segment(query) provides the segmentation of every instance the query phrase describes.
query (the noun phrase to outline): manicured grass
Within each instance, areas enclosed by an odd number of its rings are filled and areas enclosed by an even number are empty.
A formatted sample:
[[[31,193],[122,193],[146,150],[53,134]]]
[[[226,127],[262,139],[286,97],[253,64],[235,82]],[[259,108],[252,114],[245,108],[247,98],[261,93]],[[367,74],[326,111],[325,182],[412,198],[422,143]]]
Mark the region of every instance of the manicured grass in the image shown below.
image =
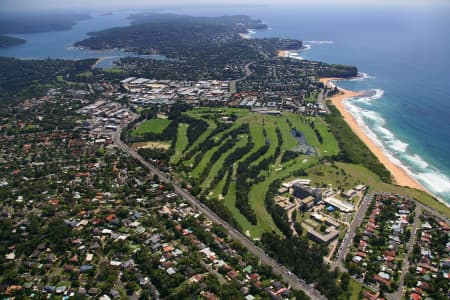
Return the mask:
[[[232,181],[230,184],[229,191],[225,197],[224,202],[225,206],[232,212],[233,217],[242,228],[245,235],[250,232],[251,238],[260,237],[265,230],[260,224],[256,225],[252,225],[247,219],[246,217],[242,215],[240,211],[235,207],[236,200],[235,196],[236,190],[236,183]],[[273,221],[271,219],[270,217],[270,221]],[[271,223],[275,226],[273,222]],[[277,228],[274,229],[278,230]]]
[[[131,133],[131,136],[135,137],[145,135],[143,134],[150,133],[161,134],[167,127],[170,123],[172,121],[165,119],[150,119],[152,120],[147,120],[138,125]]]
[[[319,154],[322,156],[333,156],[338,154],[339,152],[339,148],[338,143],[337,141],[329,130],[328,125],[320,118],[316,118],[315,121],[315,126],[318,130],[322,136],[323,142],[318,148],[319,148]]]
[[[208,127],[191,146],[187,149],[185,149],[185,151],[189,151],[189,150],[194,148],[201,143],[205,141],[205,140],[209,135],[217,126],[215,122],[209,119],[204,118],[194,113],[196,111],[194,110],[195,111],[191,111],[184,113],[187,115],[193,118],[199,119],[205,121],[208,125]]]
[[[240,159],[238,160],[233,173],[233,177],[235,177],[235,172],[239,163],[244,161],[251,155],[263,146],[264,146],[265,142],[263,134],[263,130],[261,126],[259,126],[254,123],[249,123],[250,131],[250,135],[252,139],[252,144],[253,142],[254,146],[251,151],[250,151],[246,154]]]
[[[193,163],[194,161],[195,156],[200,155],[204,157],[200,160],[200,163],[196,166],[194,166],[194,170],[199,168],[201,169],[205,167],[209,161],[209,160],[213,153],[220,145],[217,146],[210,149],[205,153],[203,153],[197,152],[190,160],[185,162],[185,165],[189,165]],[[219,132],[218,134],[213,137],[214,141],[217,142],[221,142],[223,145],[223,141],[228,137],[228,133],[232,131],[241,126],[244,122],[241,118],[240,120],[236,121],[231,127],[224,131]],[[192,174],[194,177],[202,173],[197,171],[196,170],[194,175]],[[206,140],[209,135],[210,131],[208,129],[208,136],[203,137],[205,142]],[[208,120],[210,119],[205,119]]]
[[[334,137],[329,131],[326,123],[320,118],[303,117],[292,113],[286,113],[282,115],[287,117],[295,128],[300,131],[304,134],[308,143],[309,144],[316,148],[320,156],[327,156],[334,155],[338,154],[339,150],[337,141]],[[319,141],[314,131],[310,126],[311,121],[314,121],[315,126],[320,133],[323,140],[322,145]]]
[[[282,135],[283,140],[282,151],[291,150],[295,149],[298,143],[296,139],[292,136],[291,132],[291,128],[287,122],[287,118],[280,118],[278,122],[276,123],[280,130]]]
[[[109,73],[120,74],[125,72],[124,69],[117,67],[114,67],[110,68],[105,68],[101,70],[105,73]]]
[[[204,142],[216,125],[213,119],[220,120],[222,115],[236,114],[238,119],[231,128],[219,133],[214,138],[222,143],[203,153],[198,153],[189,161],[185,161],[186,165],[193,163],[195,156],[201,155],[201,159],[188,175],[197,179],[204,171],[215,151],[226,141],[227,133],[245,123],[249,124],[251,140],[254,145],[253,149],[238,160],[238,162],[242,161],[267,143],[263,133],[265,128],[270,144],[269,150],[251,163],[252,166],[256,165],[266,158],[273,156],[279,142],[275,129],[279,128],[283,139],[280,156],[265,170],[261,170],[260,175],[265,176],[265,181],[253,186],[249,192],[249,201],[257,216],[258,226],[251,225],[235,206],[235,183],[230,184],[230,190],[224,199],[225,204],[245,231],[250,231],[252,237],[260,237],[263,232],[279,231],[264,205],[264,198],[270,184],[276,179],[289,177],[293,171],[310,166],[318,161],[315,157],[301,156],[287,162],[283,165],[280,164],[280,159],[284,151],[293,150],[297,147],[298,142],[291,134],[291,128],[287,119],[299,130],[303,132],[308,142],[317,149],[320,155],[333,155],[338,153],[337,143],[333,136],[329,133],[326,124],[318,118],[302,119],[292,113],[284,113],[280,116],[275,116],[253,113],[243,109],[219,108],[197,108],[185,113],[190,116],[204,120],[209,123],[209,128],[199,138],[190,149],[184,149],[185,153],[200,143]],[[221,155],[208,172],[208,176],[201,185],[206,195],[216,198],[222,191],[225,178],[220,181],[216,186],[208,186],[223,166],[224,159],[237,147],[244,144],[241,139],[238,143]],[[314,131],[309,125],[312,119],[324,140],[321,145]],[[178,161],[181,155],[175,155]],[[282,167],[278,172],[273,170]],[[233,171],[232,180],[236,177]]]
[[[280,129],[283,139],[280,158],[284,151],[296,149],[297,140],[291,136],[288,119],[292,125],[304,134],[308,143],[316,149],[320,157],[337,155],[339,151],[338,143],[329,130],[327,123],[320,118],[302,117],[292,113],[284,113],[279,117],[254,113],[243,109],[217,108],[198,108],[185,113],[192,117],[204,120],[210,126],[200,136],[189,149],[186,149],[186,125],[180,126],[178,130],[178,137],[174,162],[180,161],[184,153],[204,142],[209,135],[217,126],[215,120],[219,121],[223,115],[236,114],[238,119],[232,127],[212,137],[221,143],[204,153],[196,153],[202,157],[199,164],[188,174],[197,179],[206,168],[213,154],[226,140],[230,131],[245,123],[249,124],[251,140],[254,144],[254,148],[237,161],[242,161],[266,143],[262,130],[265,128],[271,144],[268,151],[252,162],[252,166],[256,165],[266,157],[272,156],[279,142],[275,131],[277,127]],[[436,201],[430,196],[420,191],[383,183],[378,176],[363,166],[346,163],[318,164],[318,158],[302,155],[281,165],[279,158],[271,163],[267,170],[261,170],[259,175],[264,177],[263,181],[251,187],[249,193],[249,203],[256,215],[258,224],[254,226],[245,218],[235,206],[235,172],[233,172],[229,191],[223,201],[245,232],[249,230],[252,238],[259,238],[263,232],[279,231],[265,207],[264,200],[270,184],[278,179],[286,180],[292,177],[294,171],[304,168],[312,182],[324,186],[331,184],[336,188],[347,190],[361,183],[371,186],[374,190],[398,193],[410,196],[450,216],[450,209]],[[215,186],[208,186],[223,166],[225,159],[236,147],[244,145],[246,140],[241,139],[238,143],[221,155],[208,172],[208,176],[202,184],[202,188],[206,195],[217,198],[222,191],[225,182],[226,176]],[[323,140],[321,144],[310,124],[313,121]],[[356,299],[359,292],[359,287],[358,292],[352,293],[351,299]],[[186,164],[194,162],[192,161],[182,162]],[[281,167],[281,170],[274,170]]]
[[[209,187],[211,182],[217,174],[221,168],[228,167],[223,165],[223,164],[225,160],[230,154],[236,150],[236,148],[243,147],[248,141],[248,137],[246,134],[245,136],[241,136],[238,141],[232,148],[227,151],[214,163],[205,180],[202,184],[202,188],[207,188]]]
[[[226,172],[224,176],[221,180],[211,191],[211,197],[219,197],[222,193],[223,188],[225,184],[226,179],[228,175],[228,172]],[[210,196],[209,193],[208,196]]]
[[[346,299],[352,300],[356,300],[360,299],[359,296],[361,291],[363,287],[362,284],[352,278],[351,277],[349,284],[350,297]]]
[[[269,139],[270,145],[268,151],[250,164],[252,166],[258,165],[260,162],[266,158],[271,157],[275,152],[279,141],[276,132],[276,126],[271,122],[266,119],[261,119],[266,121],[264,123],[264,128],[266,129],[267,137],[268,141]],[[265,143],[264,136],[263,137],[263,143]]]
[[[201,107],[197,108],[196,108],[191,111],[192,113],[209,114],[235,114],[239,117],[241,117],[249,114],[251,112],[247,109],[237,108],[226,108],[222,107],[218,108]]]
[[[205,153],[203,157],[200,161],[198,165],[194,167],[190,174],[192,177],[197,178],[200,176],[210,161],[212,156],[228,139],[224,139],[220,144],[212,148]]]
[[[254,210],[257,217],[257,226],[262,229],[262,231],[270,232],[273,230],[280,232],[276,226],[273,222],[271,215],[267,211],[265,207],[265,196],[268,191],[269,187],[271,183],[278,179],[283,179],[292,176],[292,172],[293,172],[299,169],[305,168],[318,161],[308,156],[308,162],[302,163],[306,156],[302,156],[295,159],[295,163],[290,163],[289,167],[284,167],[280,172],[271,171],[265,173],[267,179],[257,184],[252,186],[249,195],[249,201],[250,205]],[[252,231],[252,236],[260,236],[260,231]]]
[[[175,153],[171,158],[170,162],[173,163],[177,163],[180,158],[181,158],[182,154],[188,143],[187,132],[188,126],[189,125],[185,123],[181,123],[178,125],[177,134],[177,139],[175,147]]]
[[[406,187],[385,183],[374,173],[361,165],[337,162],[335,165],[340,169],[337,170],[329,165],[321,165],[315,166],[307,170],[309,175],[307,177],[311,179],[313,183],[322,183],[333,184],[334,187],[346,189],[351,188],[360,183],[368,185],[374,190],[378,192],[386,192],[402,194],[413,198],[447,216],[450,217],[450,208],[438,201],[428,194],[422,191]],[[335,173],[339,170],[339,174]]]
[[[91,71],[87,71],[82,73],[77,74],[77,76],[81,77],[90,78],[94,75],[93,74]]]

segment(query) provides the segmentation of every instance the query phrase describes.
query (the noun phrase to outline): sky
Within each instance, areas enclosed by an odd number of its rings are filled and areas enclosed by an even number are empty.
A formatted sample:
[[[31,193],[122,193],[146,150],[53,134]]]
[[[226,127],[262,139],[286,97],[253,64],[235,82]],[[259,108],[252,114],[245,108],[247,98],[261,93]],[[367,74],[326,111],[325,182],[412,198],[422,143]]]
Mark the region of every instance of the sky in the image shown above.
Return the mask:
[[[208,0],[172,0],[170,1],[164,0],[73,0],[0,0],[0,12],[13,11],[32,12],[37,11],[70,10],[75,9],[79,10],[90,9],[88,10],[125,8],[132,9],[136,8],[167,7],[171,7],[176,6],[183,7],[195,5],[224,5],[228,6],[239,5],[331,5],[382,5],[421,5],[448,4],[450,0],[218,0],[214,1]]]

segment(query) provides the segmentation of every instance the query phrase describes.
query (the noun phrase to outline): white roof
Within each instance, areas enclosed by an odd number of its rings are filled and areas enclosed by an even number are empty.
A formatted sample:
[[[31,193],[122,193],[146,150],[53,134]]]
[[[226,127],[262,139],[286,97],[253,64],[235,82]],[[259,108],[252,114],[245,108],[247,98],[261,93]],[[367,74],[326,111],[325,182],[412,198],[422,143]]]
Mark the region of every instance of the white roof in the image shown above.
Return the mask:
[[[134,80],[130,83],[135,84],[141,84],[145,83],[149,81],[149,79],[143,78],[139,78]]]
[[[350,212],[354,210],[354,206],[351,204],[335,198],[333,197],[329,197],[322,200],[326,203],[335,207],[344,212]]]
[[[137,78],[135,77],[129,77],[121,81],[121,83],[127,83]]]

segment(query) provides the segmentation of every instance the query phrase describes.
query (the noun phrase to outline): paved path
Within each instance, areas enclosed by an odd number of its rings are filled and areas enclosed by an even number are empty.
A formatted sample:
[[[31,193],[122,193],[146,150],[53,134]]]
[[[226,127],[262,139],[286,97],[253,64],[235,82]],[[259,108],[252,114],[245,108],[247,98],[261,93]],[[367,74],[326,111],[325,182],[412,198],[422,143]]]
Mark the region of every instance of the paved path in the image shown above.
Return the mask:
[[[338,251],[334,265],[342,271],[347,271],[343,264],[343,262],[347,254],[355,236],[356,230],[360,227],[368,209],[372,199],[373,199],[374,193],[369,193],[364,197],[360,203],[358,210],[343,239],[340,247]]]
[[[302,282],[296,275],[292,274],[289,270],[267,255],[260,247],[256,246],[253,242],[238,231],[233,227],[223,220],[191,194],[174,182],[173,182],[161,171],[147,161],[134,150],[123,143],[120,139],[120,130],[113,134],[112,138],[116,145],[131,156],[137,160],[154,174],[158,176],[161,181],[172,184],[175,192],[189,202],[208,218],[215,223],[223,226],[231,237],[241,243],[247,250],[260,259],[262,263],[271,267],[274,273],[279,274],[292,288],[303,291],[307,295],[313,299],[326,299],[320,292],[310,285]]]
[[[330,113],[329,109],[326,103],[326,102],[328,95],[328,90],[326,89],[321,89],[319,95],[318,93],[317,102],[318,104],[322,104],[328,115]]]

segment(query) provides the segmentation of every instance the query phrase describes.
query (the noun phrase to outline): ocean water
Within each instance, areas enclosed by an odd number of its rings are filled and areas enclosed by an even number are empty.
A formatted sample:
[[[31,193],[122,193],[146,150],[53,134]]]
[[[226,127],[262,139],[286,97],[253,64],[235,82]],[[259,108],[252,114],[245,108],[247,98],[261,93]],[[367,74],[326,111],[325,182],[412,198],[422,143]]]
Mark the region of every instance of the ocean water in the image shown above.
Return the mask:
[[[245,14],[261,19],[270,26],[269,30],[256,31],[254,37],[285,37],[301,39],[311,48],[298,54],[303,58],[354,65],[365,75],[355,80],[336,82],[342,88],[366,91],[367,96],[346,101],[345,105],[368,135],[382,148],[388,157],[403,168],[438,198],[450,205],[450,40],[447,36],[450,31],[450,4],[430,4],[419,6],[303,6],[269,6],[224,8],[220,7],[177,9],[169,12],[209,16],[231,14]],[[7,49],[0,49],[0,56],[11,56],[23,58],[60,58],[77,59],[90,57],[119,56],[130,55],[121,51],[99,52],[84,50],[75,50],[70,47],[73,43],[86,37],[87,32],[129,24],[125,17],[131,12],[116,12],[109,16],[95,15],[92,20],[81,21],[69,31],[23,35],[15,35],[28,40],[27,44]]]
[[[210,8],[202,10],[179,10],[178,12],[202,15],[244,13],[263,20],[271,29],[256,31],[254,37],[284,37],[301,39],[310,46],[308,50],[300,52],[299,56],[305,59],[321,60],[326,62],[356,65],[363,76],[355,80],[335,82],[342,88],[365,91],[367,96],[346,101],[345,105],[368,135],[384,152],[391,160],[405,170],[439,199],[450,205],[450,40],[448,36],[450,29],[450,4],[430,4],[418,6],[390,6],[386,7],[374,6],[279,6],[214,10]]]

